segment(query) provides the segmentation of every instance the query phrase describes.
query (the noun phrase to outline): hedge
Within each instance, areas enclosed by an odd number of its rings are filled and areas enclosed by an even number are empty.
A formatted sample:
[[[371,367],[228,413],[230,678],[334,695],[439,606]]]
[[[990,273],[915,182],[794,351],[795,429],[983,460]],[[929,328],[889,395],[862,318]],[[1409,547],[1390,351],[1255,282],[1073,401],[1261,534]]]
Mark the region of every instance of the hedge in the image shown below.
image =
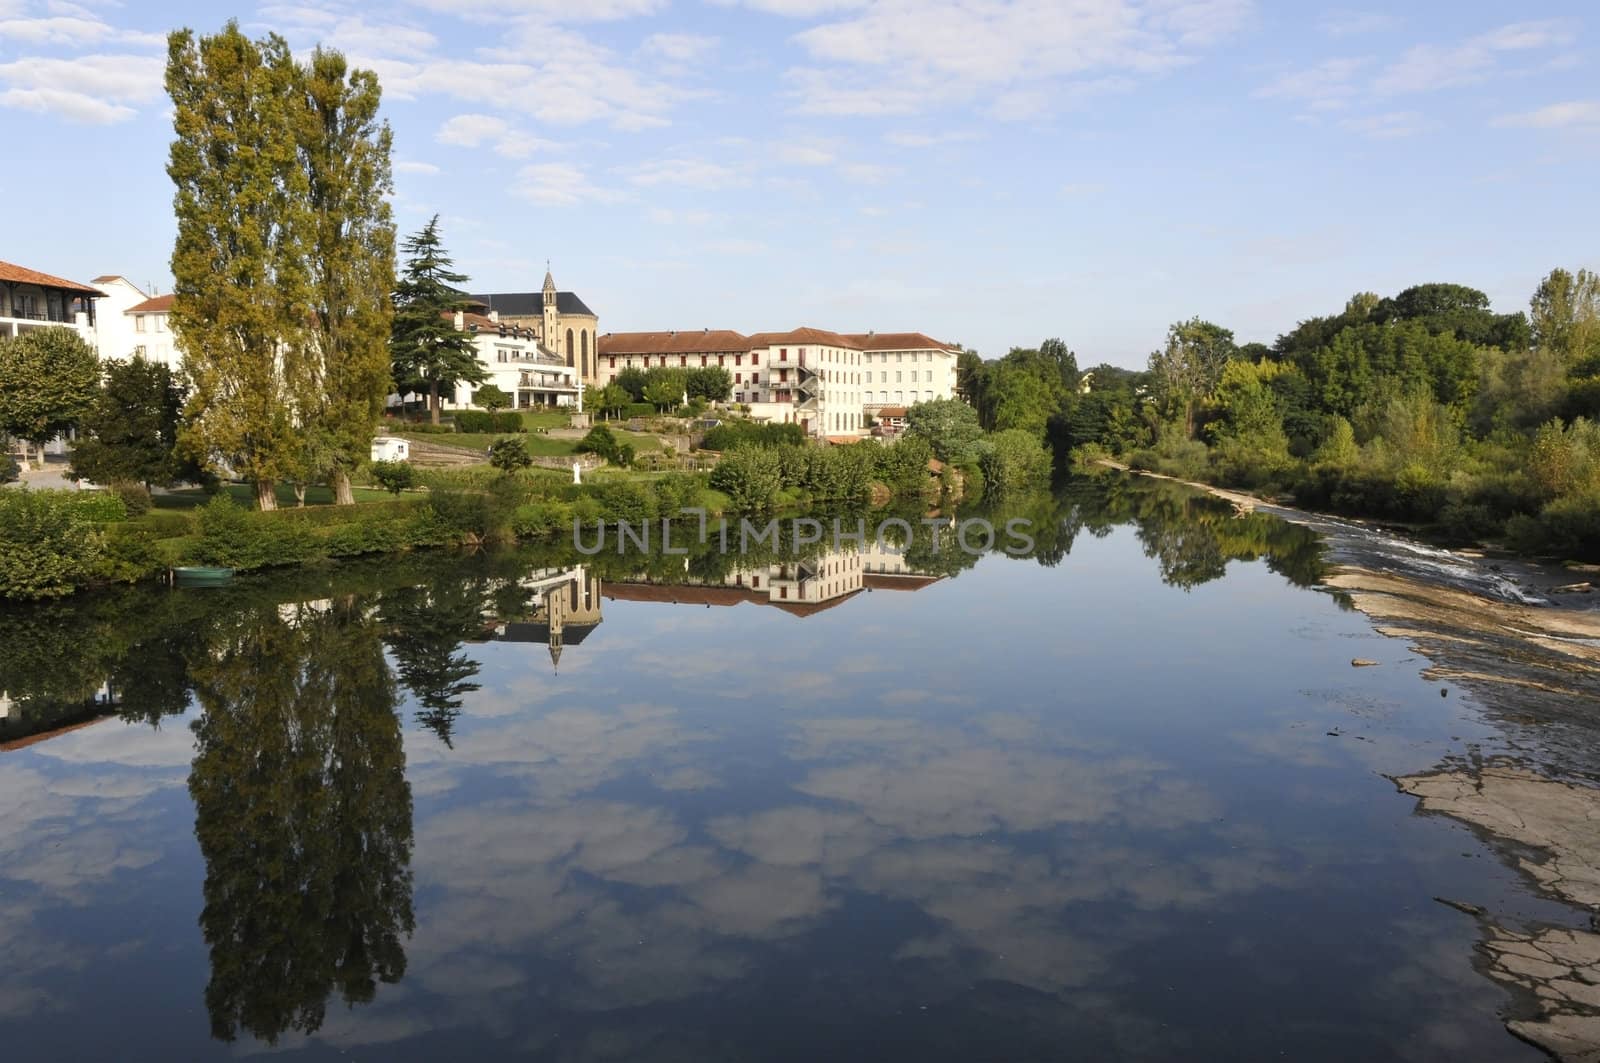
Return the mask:
[[[520,413],[513,411],[495,412],[464,410],[455,413],[454,420],[457,431],[464,433],[520,433],[526,431],[526,426]]]
[[[82,505],[83,492],[13,488],[0,491],[0,598],[34,599],[66,595],[91,578],[103,549],[104,535],[85,512],[92,507]],[[121,500],[109,496],[120,508]]]

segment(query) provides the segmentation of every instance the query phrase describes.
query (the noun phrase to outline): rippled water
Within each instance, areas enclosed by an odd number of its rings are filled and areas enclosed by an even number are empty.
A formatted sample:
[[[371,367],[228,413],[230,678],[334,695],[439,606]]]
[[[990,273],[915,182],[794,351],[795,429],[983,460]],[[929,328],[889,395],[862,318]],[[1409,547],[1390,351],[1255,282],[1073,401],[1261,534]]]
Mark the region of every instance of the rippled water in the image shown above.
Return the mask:
[[[1116,480],[1031,502],[1027,513],[1053,529],[1030,558],[841,553],[731,565],[708,558],[580,558],[556,552],[405,559],[251,579],[222,592],[137,592],[0,616],[0,684],[11,700],[0,743],[0,1040],[8,1059],[195,1059],[279,1049],[314,1057],[648,1060],[1390,1059],[1538,1059],[1501,1024],[1508,996],[1474,969],[1475,922],[1435,897],[1469,900],[1514,920],[1575,921],[1453,820],[1421,816],[1388,778],[1496,753],[1502,738],[1470,698],[1419,678],[1425,662],[1316,587],[1321,555],[1312,533],[1172,489]]]

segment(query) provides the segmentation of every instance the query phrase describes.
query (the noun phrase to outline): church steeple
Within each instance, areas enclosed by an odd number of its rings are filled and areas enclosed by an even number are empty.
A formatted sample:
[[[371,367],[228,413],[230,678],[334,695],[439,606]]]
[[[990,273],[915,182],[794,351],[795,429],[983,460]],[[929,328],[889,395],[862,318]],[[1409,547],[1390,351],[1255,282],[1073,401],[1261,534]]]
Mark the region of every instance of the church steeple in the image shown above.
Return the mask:
[[[547,271],[543,285],[543,306],[550,310],[556,306],[557,298],[557,290],[554,280],[547,263]]]

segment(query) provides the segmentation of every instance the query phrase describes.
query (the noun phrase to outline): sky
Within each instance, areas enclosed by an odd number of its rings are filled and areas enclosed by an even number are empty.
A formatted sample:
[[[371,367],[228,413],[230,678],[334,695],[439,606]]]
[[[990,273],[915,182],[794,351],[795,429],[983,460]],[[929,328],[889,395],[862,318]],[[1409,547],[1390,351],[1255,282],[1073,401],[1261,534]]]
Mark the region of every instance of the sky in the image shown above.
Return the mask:
[[[395,220],[404,234],[438,213],[446,243],[474,291],[537,291],[546,267],[599,314],[601,331],[672,329],[919,331],[993,355],[1058,335],[1088,364],[1142,365],[1171,322],[1199,315],[1265,343],[1306,317],[1339,311],[1350,294],[1445,280],[1484,289],[1500,311],[1519,309],[1552,267],[1600,267],[1600,13],[1591,0],[1517,4],[1456,0],[1361,6],[1281,0],[412,0],[245,5],[128,0],[0,0],[1,259],[81,281],[109,273],[168,291],[172,188],[164,170],[172,123],[162,84],[165,33],[180,26],[214,33],[231,14],[254,37],[277,31],[299,51],[324,43],[379,74],[395,145]]]

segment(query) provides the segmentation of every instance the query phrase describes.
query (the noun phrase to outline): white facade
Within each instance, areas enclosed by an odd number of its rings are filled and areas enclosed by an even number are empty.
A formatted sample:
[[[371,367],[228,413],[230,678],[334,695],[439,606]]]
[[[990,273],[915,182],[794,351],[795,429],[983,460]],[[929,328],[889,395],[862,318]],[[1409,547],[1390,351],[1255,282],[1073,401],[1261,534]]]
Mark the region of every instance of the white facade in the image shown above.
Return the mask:
[[[863,383],[864,405],[869,410],[886,406],[911,406],[917,403],[956,397],[957,353],[954,349],[938,347],[869,350],[864,352],[865,379]]]
[[[844,437],[865,435],[866,429],[863,401],[863,353],[850,337],[813,329],[801,329],[788,333],[751,336],[752,346],[744,367],[733,369],[735,402],[793,404],[794,418],[812,437]]]
[[[402,438],[381,436],[373,439],[370,449],[370,460],[376,462],[409,461],[409,442]]]
[[[101,295],[97,288],[0,261],[0,338],[11,338],[41,328],[70,328],[92,346],[95,342],[95,300]]]
[[[580,392],[577,368],[543,347],[531,327],[500,322],[496,311],[486,315],[459,313],[455,314],[455,328],[473,335],[480,362],[489,373],[489,379],[480,384],[459,383],[450,402],[456,408],[473,408],[473,395],[477,388],[492,384],[511,396],[514,409],[526,409],[541,406],[578,407]]]

